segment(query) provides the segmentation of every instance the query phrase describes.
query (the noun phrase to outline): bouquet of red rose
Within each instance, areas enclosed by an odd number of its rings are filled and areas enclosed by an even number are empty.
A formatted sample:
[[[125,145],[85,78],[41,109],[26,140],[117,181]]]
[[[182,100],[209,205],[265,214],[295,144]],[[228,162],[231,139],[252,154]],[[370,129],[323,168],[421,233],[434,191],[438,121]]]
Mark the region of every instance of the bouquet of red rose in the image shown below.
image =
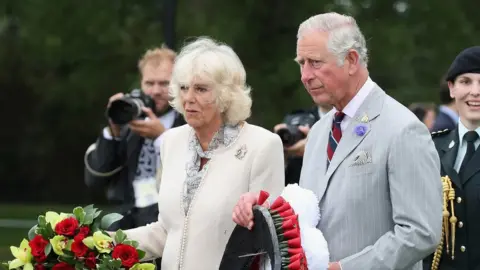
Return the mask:
[[[107,214],[100,218],[101,211],[90,205],[83,208],[79,207],[74,208],[71,214],[50,211],[38,217],[38,224],[31,228],[28,234],[29,240],[23,239],[19,247],[9,247],[15,259],[4,264],[10,269],[38,270],[47,269],[61,270],[96,269],[108,270],[115,269],[146,270],[155,270],[154,264],[138,262],[146,255],[144,251],[137,249],[138,245],[136,241],[128,240],[125,234],[120,230],[116,231],[114,239],[105,230],[113,223],[124,217],[116,213]]]

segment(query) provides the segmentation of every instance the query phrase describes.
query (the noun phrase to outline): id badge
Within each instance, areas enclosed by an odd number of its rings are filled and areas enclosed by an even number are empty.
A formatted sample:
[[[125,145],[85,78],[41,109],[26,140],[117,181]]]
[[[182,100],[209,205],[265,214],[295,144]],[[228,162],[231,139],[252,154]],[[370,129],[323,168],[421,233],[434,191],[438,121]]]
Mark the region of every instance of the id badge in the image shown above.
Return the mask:
[[[158,202],[158,191],[156,185],[156,180],[154,177],[150,177],[150,178],[138,180],[133,181],[133,186],[135,199],[136,203],[135,202],[136,207],[141,208],[149,206],[154,204]]]

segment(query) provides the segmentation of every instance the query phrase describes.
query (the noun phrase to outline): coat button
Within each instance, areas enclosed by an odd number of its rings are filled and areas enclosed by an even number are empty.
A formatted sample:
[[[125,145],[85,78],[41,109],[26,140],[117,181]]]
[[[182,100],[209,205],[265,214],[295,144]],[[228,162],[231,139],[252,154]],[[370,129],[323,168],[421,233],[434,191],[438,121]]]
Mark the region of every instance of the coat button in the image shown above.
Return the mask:
[[[463,222],[460,221],[458,224],[458,227],[461,228],[463,227]]]
[[[461,252],[465,252],[466,251],[466,247],[465,246],[461,246],[460,249]]]
[[[458,202],[456,203],[461,203],[462,202],[462,198],[461,197],[457,197],[456,201]]]

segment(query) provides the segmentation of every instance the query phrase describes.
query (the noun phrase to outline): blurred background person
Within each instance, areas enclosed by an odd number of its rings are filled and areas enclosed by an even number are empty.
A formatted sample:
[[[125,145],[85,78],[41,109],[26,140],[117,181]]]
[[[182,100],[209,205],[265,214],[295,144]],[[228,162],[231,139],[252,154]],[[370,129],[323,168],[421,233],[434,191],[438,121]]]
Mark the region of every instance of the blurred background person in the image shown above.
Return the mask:
[[[424,123],[430,131],[432,129],[437,115],[436,108],[435,104],[431,103],[412,103],[409,107],[410,110],[416,115],[418,119]]]
[[[102,130],[96,142],[89,147],[85,155],[85,182],[89,188],[105,188],[108,201],[117,207],[116,211],[124,215],[123,219],[113,225],[112,230],[134,228],[156,221],[158,216],[157,196],[158,190],[155,178],[159,161],[158,150],[162,135],[167,129],[185,124],[184,117],[169,106],[168,99],[168,90],[176,53],[168,48],[156,48],[147,51],[139,61],[138,66],[141,77],[141,88],[145,96],[139,91],[140,96],[134,99],[126,97],[124,93],[117,93],[109,99],[107,107],[108,115],[112,114],[112,104],[118,107],[113,119],[109,118],[107,127]],[[131,104],[143,101],[151,104],[152,108],[142,107],[144,118],[129,120],[124,110],[137,108]]]
[[[455,128],[458,122],[459,117],[457,109],[454,98],[451,97],[449,88],[447,82],[443,76],[440,86],[439,91],[440,89],[439,96],[441,104],[438,108],[438,113],[433,126],[431,129],[432,132],[441,131],[441,130],[450,129],[450,130]]]
[[[201,38],[185,46],[180,53],[175,63],[171,86],[172,106],[184,115],[188,124],[168,131],[164,135],[161,144],[161,169],[158,173],[160,188],[158,199],[159,215],[158,221],[148,225],[125,231],[128,237],[139,242],[139,248],[147,252],[146,259],[162,257],[162,270],[190,269],[203,270],[218,269],[227,242],[235,226],[231,213],[240,195],[246,192],[268,191],[274,199],[284,188],[283,162],[282,145],[280,138],[269,130],[245,122],[251,113],[250,87],[246,85],[246,73],[242,63],[236,54],[230,47],[207,38]]]
[[[332,106],[327,104],[317,103],[314,95],[310,95],[317,104],[312,108],[304,110],[296,110],[285,116],[283,123],[275,125],[274,132],[278,134],[281,137],[284,148],[285,164],[285,185],[297,183],[298,184],[300,178],[300,174],[303,162],[303,155],[306,142],[306,138],[311,127],[329,111],[331,110]]]

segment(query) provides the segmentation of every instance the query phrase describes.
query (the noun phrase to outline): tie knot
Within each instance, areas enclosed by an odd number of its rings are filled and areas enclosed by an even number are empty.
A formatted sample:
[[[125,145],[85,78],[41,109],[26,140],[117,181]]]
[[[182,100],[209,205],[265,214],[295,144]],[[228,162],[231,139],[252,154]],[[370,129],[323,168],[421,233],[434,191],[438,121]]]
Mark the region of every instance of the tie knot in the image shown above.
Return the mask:
[[[335,113],[334,118],[334,122],[339,123],[341,123],[343,120],[345,116],[345,114],[343,112],[339,111]]]
[[[467,131],[469,132],[465,133],[464,138],[467,142],[475,142],[479,137],[478,133],[475,131]]]

